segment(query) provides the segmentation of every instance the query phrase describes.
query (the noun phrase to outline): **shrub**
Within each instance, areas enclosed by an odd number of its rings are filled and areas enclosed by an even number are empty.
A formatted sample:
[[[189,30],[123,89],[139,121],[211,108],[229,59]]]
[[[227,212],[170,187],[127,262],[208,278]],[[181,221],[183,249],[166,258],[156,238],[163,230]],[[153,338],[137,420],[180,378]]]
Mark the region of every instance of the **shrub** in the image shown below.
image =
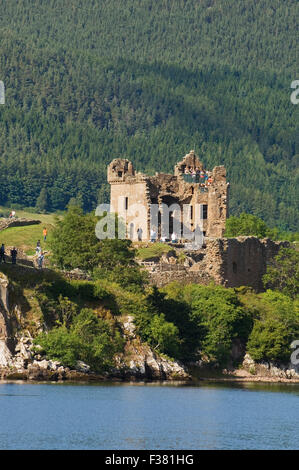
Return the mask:
[[[230,358],[233,340],[237,338],[244,344],[246,343],[251,330],[253,322],[251,314],[247,311],[241,303],[236,292],[232,289],[228,289],[221,286],[201,286],[193,285],[185,287],[185,299],[189,301],[191,308],[191,317],[197,324],[200,331],[199,346],[202,356],[206,356],[209,360],[217,362],[219,365],[224,366]]]
[[[290,248],[280,248],[278,255],[269,263],[266,274],[263,277],[264,286],[276,289],[294,298],[299,294],[299,253],[297,250]]]
[[[79,359],[90,365],[92,369],[98,372],[108,369],[114,365],[113,357],[115,353],[120,352],[123,347],[124,341],[118,329],[110,322],[99,317],[90,309],[83,309],[74,319],[69,329],[65,324],[55,328],[47,333],[42,333],[36,338],[35,343],[40,345],[45,353],[50,359],[59,360],[66,366],[73,367]]]
[[[276,361],[289,362],[292,351],[290,347],[291,342],[299,337],[299,319],[297,302],[292,300],[287,296],[281,293],[270,290],[256,298],[256,307],[259,313],[258,317],[254,320],[254,325],[248,340],[247,349],[252,358],[257,361]]]

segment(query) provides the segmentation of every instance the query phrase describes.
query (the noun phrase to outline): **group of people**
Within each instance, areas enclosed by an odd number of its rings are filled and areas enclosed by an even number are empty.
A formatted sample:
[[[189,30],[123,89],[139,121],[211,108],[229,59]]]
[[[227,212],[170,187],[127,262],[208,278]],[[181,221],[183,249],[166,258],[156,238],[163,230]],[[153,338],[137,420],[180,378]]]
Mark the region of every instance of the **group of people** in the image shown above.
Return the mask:
[[[42,251],[41,244],[40,240],[37,241],[36,249],[37,263],[39,268],[41,269],[43,266],[44,259],[45,253]],[[43,236],[45,242],[47,238],[47,230],[45,226],[43,230]]]
[[[176,233],[174,232],[172,232],[170,240],[169,238],[165,236],[161,236],[161,237],[160,241],[165,243],[171,241],[171,243],[178,243],[178,237]],[[155,243],[158,239],[157,233],[153,228],[150,233],[150,241],[153,243]]]
[[[209,186],[212,182],[213,180],[210,173],[204,171],[197,167],[195,168],[190,166],[185,168],[184,173],[186,175],[191,175],[192,180],[194,180],[199,179],[199,183],[203,186]]]
[[[6,255],[5,246],[3,243],[0,248],[0,263],[6,263]],[[10,251],[11,260],[12,264],[16,264],[17,256],[18,252],[14,246]]]
[[[43,265],[45,254],[42,250],[40,240],[37,241],[36,250],[37,264],[40,269],[44,266]],[[2,244],[0,248],[0,263],[6,263],[6,255],[5,246],[2,242]],[[16,248],[14,246],[10,251],[11,260],[12,264],[16,264],[18,252]],[[46,241],[47,235],[47,229],[45,228],[44,227],[43,232],[44,241]]]

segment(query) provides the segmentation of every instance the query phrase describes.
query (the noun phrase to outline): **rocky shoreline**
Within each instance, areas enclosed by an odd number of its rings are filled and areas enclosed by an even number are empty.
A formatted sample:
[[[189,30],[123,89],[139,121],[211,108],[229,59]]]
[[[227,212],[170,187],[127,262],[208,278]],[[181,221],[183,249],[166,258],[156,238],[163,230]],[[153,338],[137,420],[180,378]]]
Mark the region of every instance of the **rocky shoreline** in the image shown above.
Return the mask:
[[[79,360],[73,368],[63,366],[59,361],[51,360],[40,354],[37,348],[33,346],[33,338],[26,336],[19,337],[13,355],[5,343],[0,341],[0,380],[40,382],[48,381],[57,382],[72,381],[95,382],[107,381],[126,382],[181,382],[194,383],[202,381],[209,382],[234,382],[240,383],[244,382],[285,383],[299,383],[299,374],[296,367],[288,365],[284,366],[270,363],[255,363],[247,353],[240,369],[222,370],[204,367],[200,365],[188,369],[184,365],[158,354],[146,344],[141,342],[139,337],[135,335],[133,319],[127,316],[122,326],[127,341],[123,352],[115,358],[115,368],[99,373],[92,371],[90,366]]]
[[[7,380],[50,381],[101,381],[105,380],[122,381],[138,381],[136,380],[159,381],[190,381],[191,377],[186,370],[185,367],[177,362],[162,356],[153,351],[148,345],[141,342],[139,337],[135,335],[131,319],[127,319],[124,328],[127,339],[124,352],[115,357],[115,367],[107,371],[99,373],[92,371],[90,366],[78,360],[74,368],[64,367],[59,361],[51,360],[40,354],[37,347],[33,345],[33,338],[26,336],[19,337],[16,345],[14,354],[12,354],[5,343],[0,341],[0,379]]]
[[[223,371],[211,368],[207,370],[207,365],[203,363],[194,364],[197,372],[193,374],[191,364],[187,366],[158,353],[147,344],[142,342],[140,338],[136,333],[133,315],[129,315],[117,318],[125,341],[124,351],[116,356],[114,369],[99,373],[91,370],[88,364],[78,361],[74,367],[67,367],[58,361],[52,360],[43,355],[41,348],[33,344],[34,340],[28,329],[19,328],[12,332],[8,303],[8,280],[3,273],[0,277],[0,380],[51,381],[59,382],[68,381],[124,381],[128,382],[137,381],[175,381],[191,383],[195,381],[246,382],[299,383],[299,370],[298,366],[267,363],[256,363],[246,353],[241,368],[236,370],[232,369]],[[15,305],[15,311],[19,312],[19,306]]]

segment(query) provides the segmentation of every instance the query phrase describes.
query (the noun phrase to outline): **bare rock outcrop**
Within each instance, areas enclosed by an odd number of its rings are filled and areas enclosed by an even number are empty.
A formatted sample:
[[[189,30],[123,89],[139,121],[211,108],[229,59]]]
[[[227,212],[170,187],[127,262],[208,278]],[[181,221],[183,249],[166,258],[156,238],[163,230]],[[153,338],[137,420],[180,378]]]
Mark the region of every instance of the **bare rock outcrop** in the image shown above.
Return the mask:
[[[113,372],[117,376],[131,380],[139,379],[156,380],[186,380],[191,379],[189,375],[181,364],[155,352],[149,345],[141,342],[139,337],[135,333],[135,327],[132,316],[127,316],[123,322],[123,329],[127,339],[124,353],[117,356],[117,365]]]
[[[242,365],[244,369],[254,376],[265,377],[271,377],[275,379],[299,379],[299,367],[292,364],[281,364],[270,362],[257,362],[253,360],[249,354],[246,354]]]

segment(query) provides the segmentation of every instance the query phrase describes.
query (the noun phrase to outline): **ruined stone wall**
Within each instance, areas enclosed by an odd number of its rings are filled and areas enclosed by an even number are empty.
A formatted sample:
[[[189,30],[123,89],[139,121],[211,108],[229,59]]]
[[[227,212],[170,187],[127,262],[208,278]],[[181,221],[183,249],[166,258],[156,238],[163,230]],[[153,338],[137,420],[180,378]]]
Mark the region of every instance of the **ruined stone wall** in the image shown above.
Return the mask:
[[[41,224],[41,220],[35,220],[20,218],[10,218],[12,219],[6,218],[4,218],[0,220],[0,231],[1,231],[7,228],[24,226]]]
[[[148,271],[150,278],[150,283],[159,287],[163,287],[171,282],[177,281],[183,284],[193,283],[207,285],[213,280],[208,274],[205,270],[192,271],[190,268],[183,265],[177,264],[170,264],[163,262],[151,263],[147,263],[145,262],[140,265]]]
[[[226,181],[226,171],[223,166],[219,166],[214,168],[213,173],[213,182],[209,188],[208,195],[208,237],[222,237],[224,233],[225,229],[226,219],[228,215],[228,185]]]
[[[143,263],[144,268],[149,272],[151,282],[159,286],[163,286],[170,282],[177,281],[184,283],[196,283],[205,285],[212,281],[220,285],[227,287],[232,287],[249,286],[258,291],[263,290],[263,285],[262,278],[266,271],[267,264],[271,258],[277,255],[280,247],[290,246],[288,242],[275,242],[269,239],[265,239],[261,240],[255,237],[240,237],[236,238],[210,238],[206,239],[206,247],[200,250],[191,252],[185,252],[186,256],[186,261],[183,265],[170,263],[163,259],[159,261],[148,263]]]
[[[289,246],[289,242],[275,242],[269,239],[265,239],[261,240],[254,237],[239,237],[236,239],[226,239],[224,246],[223,261],[224,283],[227,287],[236,287],[242,285],[248,285],[259,291],[263,289],[262,277],[266,272],[267,264],[270,259],[277,255],[279,248]]]

